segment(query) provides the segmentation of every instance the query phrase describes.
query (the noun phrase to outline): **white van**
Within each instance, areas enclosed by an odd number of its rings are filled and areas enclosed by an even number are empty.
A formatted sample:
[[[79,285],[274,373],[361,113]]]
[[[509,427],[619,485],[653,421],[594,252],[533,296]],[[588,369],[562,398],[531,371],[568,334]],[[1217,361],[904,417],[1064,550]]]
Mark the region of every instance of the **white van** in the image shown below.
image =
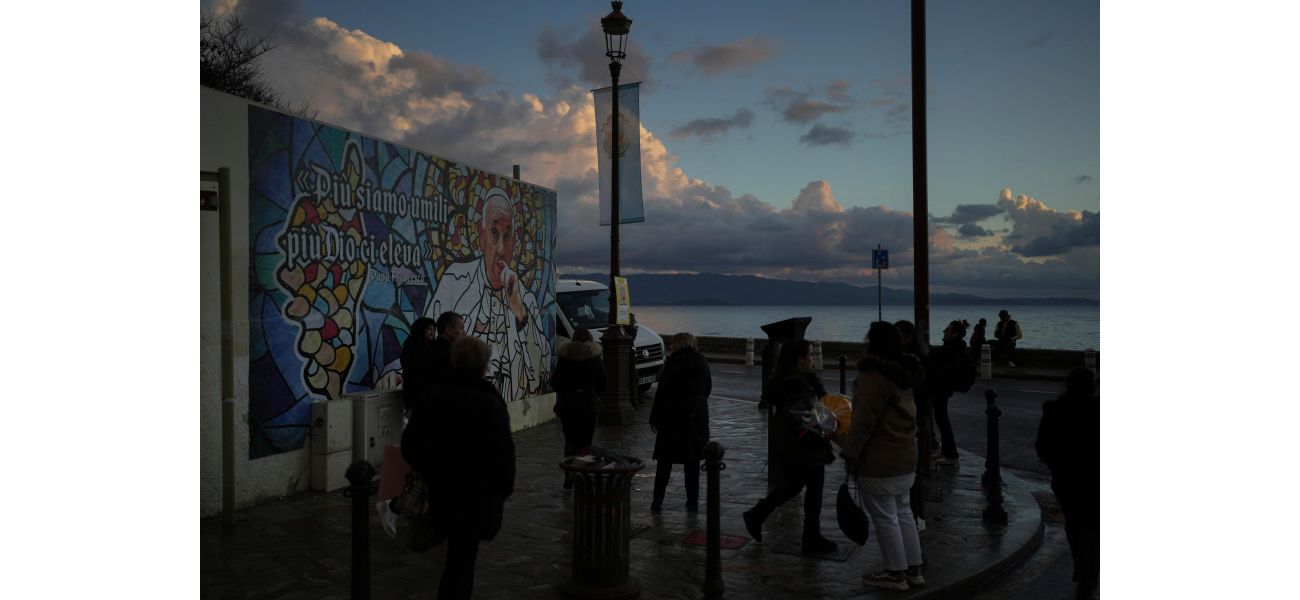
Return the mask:
[[[558,280],[556,293],[557,313],[557,347],[570,339],[575,328],[581,327],[589,330],[598,343],[603,330],[608,327],[609,301],[609,288],[604,284],[587,280]],[[665,349],[662,338],[645,324],[637,323],[638,330],[633,345],[633,359],[636,367],[638,390],[644,393],[657,381],[661,367],[664,361]]]

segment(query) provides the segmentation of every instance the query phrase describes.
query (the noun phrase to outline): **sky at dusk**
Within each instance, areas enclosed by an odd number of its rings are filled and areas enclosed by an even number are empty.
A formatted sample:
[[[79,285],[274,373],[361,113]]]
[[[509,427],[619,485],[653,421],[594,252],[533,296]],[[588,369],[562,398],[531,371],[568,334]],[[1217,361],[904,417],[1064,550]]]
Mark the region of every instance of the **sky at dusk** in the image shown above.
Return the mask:
[[[632,2],[622,8],[633,22],[621,83],[641,81],[642,155],[646,222],[622,227],[621,265],[625,272],[712,272],[875,285],[869,251],[879,243],[892,252],[885,286],[912,287],[912,219],[910,3],[904,0],[857,2]],[[597,170],[591,89],[611,84],[598,19],[611,11],[608,1],[454,3],[409,1],[375,4],[336,0],[219,0],[201,5],[206,12],[237,14],[280,45],[264,59],[266,75],[293,102],[309,99],[320,120],[503,174],[519,163],[525,180],[558,190],[559,198],[557,261],[565,272],[608,270],[609,230],[596,226]],[[970,2],[934,0],[928,3],[929,199],[932,291],[1001,296],[1100,297],[1099,8],[1095,2],[1008,0]]]

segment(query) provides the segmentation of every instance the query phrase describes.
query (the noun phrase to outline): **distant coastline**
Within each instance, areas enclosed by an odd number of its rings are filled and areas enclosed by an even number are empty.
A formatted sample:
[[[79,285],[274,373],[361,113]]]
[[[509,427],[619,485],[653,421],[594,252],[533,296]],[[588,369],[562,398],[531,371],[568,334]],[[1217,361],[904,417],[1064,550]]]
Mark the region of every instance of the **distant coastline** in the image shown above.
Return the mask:
[[[793,281],[758,277],[709,274],[626,274],[634,305],[647,306],[852,306],[875,305],[879,297],[885,306],[911,306],[915,295],[911,289],[884,287],[879,291],[874,287],[860,287],[842,283]],[[1099,306],[1101,300],[1073,297],[1027,298],[1023,297],[993,298],[965,294],[931,293],[930,304],[941,306],[965,305],[978,306]],[[559,274],[560,279],[587,279],[602,282],[608,281],[607,274]]]

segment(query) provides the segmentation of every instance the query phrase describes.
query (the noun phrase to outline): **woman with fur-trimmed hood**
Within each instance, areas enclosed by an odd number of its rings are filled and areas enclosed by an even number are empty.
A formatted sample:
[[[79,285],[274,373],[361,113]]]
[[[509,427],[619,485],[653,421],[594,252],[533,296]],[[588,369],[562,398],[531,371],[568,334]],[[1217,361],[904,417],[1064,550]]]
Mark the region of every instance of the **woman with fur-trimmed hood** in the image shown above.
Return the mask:
[[[574,333],[572,340],[561,345],[557,351],[558,361],[550,377],[550,385],[557,395],[554,411],[560,418],[565,439],[564,456],[572,456],[590,446],[593,438],[600,398],[606,388],[606,379],[601,354],[601,347],[586,328],[579,328]],[[563,489],[572,489],[572,482],[566,477]]]
[[[902,591],[925,584],[921,573],[922,555],[918,532],[910,504],[909,492],[914,482],[917,465],[917,407],[913,394],[916,383],[923,375],[916,364],[904,355],[902,338],[896,325],[884,322],[872,323],[867,335],[866,354],[858,363],[858,375],[854,385],[853,411],[851,423],[842,451],[850,474],[856,478],[863,505],[875,527],[884,562],[883,569],[864,574],[862,580],[865,585]]]

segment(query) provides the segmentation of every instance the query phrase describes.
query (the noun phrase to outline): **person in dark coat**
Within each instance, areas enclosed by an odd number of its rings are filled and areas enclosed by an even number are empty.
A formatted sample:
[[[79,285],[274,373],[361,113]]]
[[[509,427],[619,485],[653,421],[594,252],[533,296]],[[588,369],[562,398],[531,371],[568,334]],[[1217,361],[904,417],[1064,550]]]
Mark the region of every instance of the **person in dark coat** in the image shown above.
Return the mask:
[[[432,363],[430,375],[431,387],[442,383],[451,374],[451,352],[452,344],[460,337],[464,335],[464,317],[451,311],[442,313],[438,318],[437,323],[438,338],[433,341],[432,348]]]
[[[941,457],[935,462],[939,464],[952,465],[958,464],[959,457],[957,451],[954,433],[948,410],[948,405],[960,377],[974,369],[964,340],[965,328],[962,322],[953,320],[943,330],[943,346],[933,350],[930,357],[931,373],[929,384],[929,391],[935,424],[939,430],[941,441]]]
[[[1012,319],[1008,311],[1004,309],[999,312],[999,321],[995,327],[995,349],[1009,367],[1016,367],[1013,359],[1017,341],[1024,337],[1018,322]]]
[[[671,464],[684,465],[687,498],[686,510],[698,511],[699,467],[703,448],[709,438],[709,420],[707,399],[711,392],[711,375],[707,360],[697,349],[695,337],[688,333],[677,333],[670,340],[670,355],[665,361],[651,409],[650,424],[656,435],[653,457],[657,462],[651,511],[657,512],[661,509],[667,485],[671,475]]]
[[[428,393],[437,395],[437,402],[429,402],[417,408],[402,438],[402,455],[413,468],[422,475],[428,486],[431,513],[437,528],[447,536],[447,554],[439,589],[439,600],[471,598],[479,542],[492,540],[501,528],[505,500],[513,494],[516,466],[516,458],[506,403],[495,387],[486,378],[492,351],[484,341],[463,335],[452,344],[451,373],[448,381]]]
[[[437,330],[435,320],[427,318],[418,318],[411,326],[409,335],[403,344],[400,359],[402,370],[404,408],[409,411],[413,409],[428,386],[431,379],[433,367],[433,346]]]
[[[579,328],[574,333],[572,340],[561,345],[557,351],[558,358],[556,366],[550,377],[550,383],[557,396],[554,411],[560,419],[565,439],[564,456],[573,456],[589,447],[592,441],[596,424],[600,398],[606,387],[605,369],[601,357],[602,348],[587,329]],[[573,484],[566,474],[563,489],[571,489]]]
[[[805,487],[802,547],[806,553],[833,553],[838,546],[822,535],[820,528],[825,465],[833,461],[833,452],[826,437],[805,427],[795,411],[812,413],[813,403],[827,393],[813,368],[812,342],[799,338],[782,345],[771,384],[776,410],[772,425],[778,429],[773,439],[773,452],[782,465],[786,480],[742,516],[748,531],[758,541],[762,541],[762,526],[768,516],[778,507],[798,495]]]
[[[1056,400],[1045,402],[1035,444],[1038,456],[1050,469],[1052,476],[1051,486],[1064,515],[1067,538],[1071,551],[1078,598],[1090,598],[1099,583],[1100,531],[1099,483],[1100,429],[1099,402],[1095,394],[1095,376],[1090,369],[1076,368],[1067,375],[1066,392]]]

